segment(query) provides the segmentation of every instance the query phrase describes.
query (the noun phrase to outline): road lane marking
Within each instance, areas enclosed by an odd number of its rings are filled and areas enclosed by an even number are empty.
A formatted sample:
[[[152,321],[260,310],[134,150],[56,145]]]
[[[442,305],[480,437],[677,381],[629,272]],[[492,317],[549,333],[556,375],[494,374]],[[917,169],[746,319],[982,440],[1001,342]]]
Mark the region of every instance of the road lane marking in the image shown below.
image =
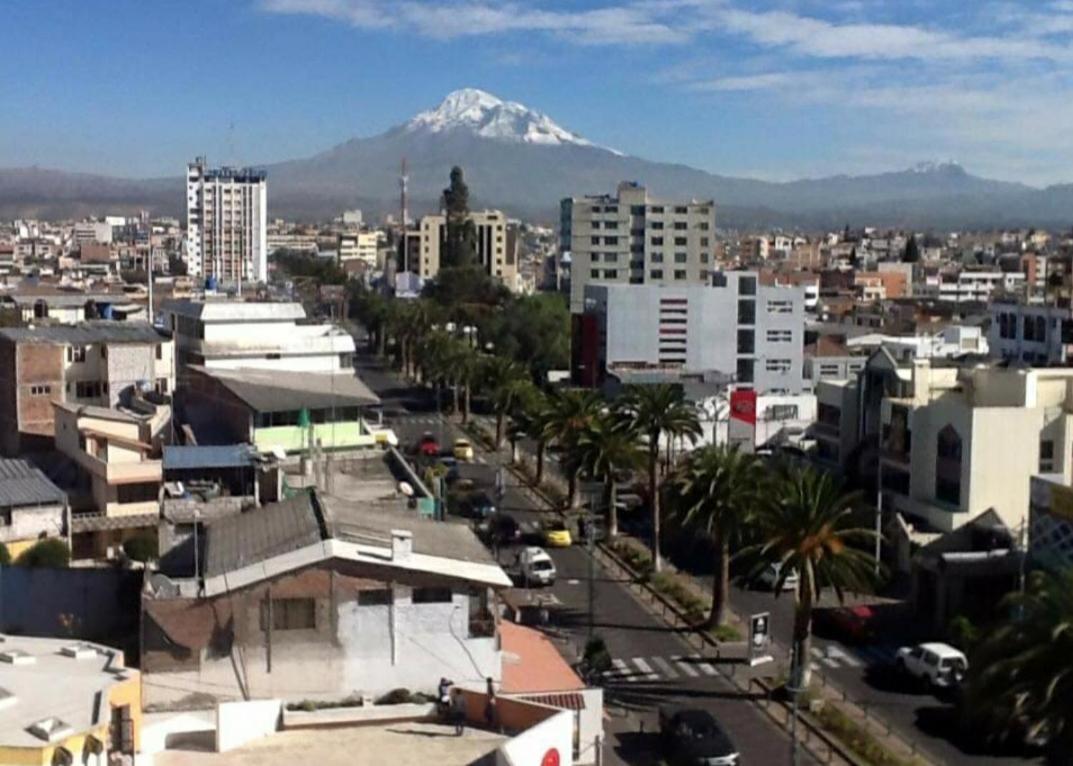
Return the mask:
[[[712,676],[717,675],[717,670],[700,656],[698,655],[692,655],[689,659],[692,661],[695,667],[700,669],[705,675]]]
[[[699,673],[693,666],[683,658],[679,657],[674,659],[675,663],[682,672],[691,677],[698,677]]]
[[[634,676],[629,680],[640,680],[642,677],[645,680],[654,680],[658,679],[658,674],[654,673],[651,666],[642,658],[632,658],[632,663],[642,671],[641,675]]]
[[[616,678],[625,678],[629,675],[629,671],[628,667],[624,661],[620,659],[613,659],[612,663],[614,669],[609,675]]]
[[[838,662],[827,655],[823,649],[813,646],[811,650],[812,655],[818,660],[829,667],[834,668],[839,667]]]
[[[665,678],[670,679],[678,678],[678,674],[671,665],[664,659],[660,657],[652,657],[652,662],[662,671]]]
[[[858,668],[862,666],[862,663],[857,659],[837,646],[829,646],[827,650],[829,656],[851,667]]]

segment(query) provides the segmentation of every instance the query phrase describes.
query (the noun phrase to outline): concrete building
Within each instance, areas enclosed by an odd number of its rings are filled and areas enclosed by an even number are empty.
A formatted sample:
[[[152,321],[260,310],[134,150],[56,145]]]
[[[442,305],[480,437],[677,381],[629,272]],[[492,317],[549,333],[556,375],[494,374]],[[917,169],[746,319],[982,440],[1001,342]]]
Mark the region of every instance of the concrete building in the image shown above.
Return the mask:
[[[345,450],[366,448],[383,444],[398,445],[394,433],[366,418],[366,409],[379,403],[379,398],[354,374],[314,374],[253,369],[210,369],[191,365],[176,398],[184,421],[192,427],[201,444],[250,443],[261,452],[294,453],[306,451],[315,446],[328,450]]]
[[[506,215],[497,209],[469,213],[469,219],[473,224],[476,231],[476,254],[478,264],[484,267],[488,274],[498,279],[511,290],[516,290],[517,268],[517,245],[511,246]],[[413,249],[412,239],[407,245],[407,259],[408,269],[427,281],[435,278],[441,266],[441,254],[446,242],[446,214],[422,216],[418,226],[419,236],[416,253]]]
[[[339,262],[344,266],[351,261],[360,261],[374,269],[379,267],[378,256],[380,246],[384,239],[382,232],[376,231],[349,231],[338,234],[337,251]]]
[[[355,344],[350,334],[329,323],[310,322],[301,303],[174,300],[163,303],[160,313],[163,325],[172,332],[179,368],[194,364],[211,369],[256,369],[295,372],[335,372],[352,369]]]
[[[395,688],[430,689],[441,676],[461,684],[503,681],[503,665],[494,592],[511,586],[511,581],[467,525],[423,520],[405,509],[405,497],[355,503],[313,493],[302,493],[287,501],[212,522],[206,532],[199,578],[189,579],[158,578],[143,597],[142,667],[146,703],[167,703],[196,693],[218,699],[273,698],[294,701],[305,699],[341,699],[357,692],[375,697]]]
[[[84,764],[88,766],[104,766],[120,756],[131,759],[140,747],[142,711],[141,702],[141,678],[138,670],[126,668],[122,651],[91,643],[61,639],[3,635],[0,639],[0,675],[3,679],[3,692],[0,696],[3,713],[0,717],[0,764]]]
[[[738,386],[755,388],[759,393],[798,394],[804,389],[803,362],[805,295],[804,288],[762,285],[754,272],[714,272],[711,286],[609,285],[587,285],[583,313],[574,317],[573,361],[572,370],[575,381],[583,385],[601,385],[609,370],[670,368],[685,373],[717,372],[729,377]]]
[[[577,315],[584,311],[585,288],[589,285],[660,285],[677,287],[708,284],[715,259],[715,206],[713,201],[665,201],[651,198],[643,186],[626,182],[619,184],[617,194],[562,199],[561,205],[560,238],[562,249],[571,253],[571,270],[570,310]]]
[[[171,339],[145,323],[97,321],[71,325],[1,329],[0,334],[0,424],[3,430],[1,445],[5,454],[12,456],[28,451],[52,449],[54,434],[54,403],[86,404],[112,408],[137,389],[147,388],[166,395],[175,389],[174,347]]]
[[[155,532],[159,514],[162,473],[161,450],[169,435],[172,408],[165,404],[156,405],[143,399],[131,401],[132,406],[112,409],[87,405],[55,404],[55,441],[58,452],[78,467],[80,475],[76,485],[89,491],[71,494],[72,512],[71,523],[72,557],[76,559],[95,559],[112,558],[125,540],[149,530]]]
[[[248,168],[207,168],[204,156],[187,166],[187,269],[192,276],[215,276],[221,283],[262,282],[267,281],[267,184],[265,171]]]
[[[1073,350],[1073,311],[1070,307],[1008,301],[999,301],[989,305],[990,325],[988,339],[991,355],[995,358],[1041,366],[1064,366],[1068,364]]]
[[[65,493],[54,484],[42,471],[25,460],[0,458],[0,544],[4,545],[13,559],[40,540],[65,535],[66,525],[67,500]]]
[[[915,289],[914,294],[924,297],[952,303],[973,302],[987,303],[1000,293],[1018,293],[1023,290],[1026,282],[1025,275],[1021,272],[1011,272],[975,270],[966,269],[954,274],[946,273],[926,277],[925,281]]]

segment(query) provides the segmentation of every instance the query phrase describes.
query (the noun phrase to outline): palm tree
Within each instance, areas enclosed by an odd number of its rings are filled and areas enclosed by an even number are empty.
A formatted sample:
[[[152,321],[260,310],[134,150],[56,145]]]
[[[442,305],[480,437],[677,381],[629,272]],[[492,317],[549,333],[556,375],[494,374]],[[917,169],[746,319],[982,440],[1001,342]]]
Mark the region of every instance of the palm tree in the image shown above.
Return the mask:
[[[1073,569],[1060,572],[1031,572],[1024,593],[1011,594],[1001,603],[1011,618],[987,634],[973,655],[966,686],[967,711],[974,731],[990,731],[1019,736],[1045,734],[1053,763],[1067,764],[1073,749]]]
[[[570,459],[588,474],[603,481],[603,502],[608,512],[608,538],[613,539],[618,535],[618,519],[616,497],[616,476],[621,472],[630,470],[640,465],[643,457],[636,434],[626,428],[611,413],[602,413],[594,418],[587,428],[581,431],[572,450],[574,454]]]
[[[558,389],[549,398],[549,404],[541,433],[547,443],[554,443],[560,447],[567,458],[567,465],[563,465],[567,473],[569,487],[568,494],[570,508],[576,508],[579,504],[578,483],[582,467],[578,461],[572,459],[578,439],[604,409],[603,401],[595,391],[584,389]]]
[[[743,551],[743,555],[755,555],[755,563],[751,575],[756,576],[772,563],[780,566],[774,589],[777,597],[790,573],[797,572],[799,577],[795,598],[793,637],[794,663],[791,679],[794,689],[806,689],[811,679],[810,661],[812,612],[824,589],[833,589],[841,603],[847,591],[865,591],[873,584],[875,559],[867,547],[875,538],[875,532],[866,524],[862,525],[855,507],[859,500],[858,494],[844,494],[842,485],[828,474],[805,467],[792,466],[784,469],[765,493],[757,509],[750,530],[761,541]]]
[[[539,388],[534,385],[525,396],[519,398],[518,405],[512,415],[514,432],[518,435],[525,435],[534,441],[536,445],[536,476],[535,481],[538,486],[541,482],[543,477],[543,466],[547,444],[544,432],[550,405],[548,396]]]
[[[499,448],[502,442],[504,429],[504,419],[514,409],[516,400],[520,390],[518,384],[525,379],[524,369],[515,362],[504,357],[492,356],[487,359],[482,371],[484,379],[496,417],[495,438],[495,448]]]
[[[749,518],[758,499],[763,476],[762,465],[754,455],[742,452],[735,446],[720,445],[703,447],[690,454],[671,476],[672,508],[681,526],[709,540],[715,549],[716,561],[713,582],[712,605],[707,624],[708,628],[726,623],[729,598],[729,570],[731,541],[738,537]]]
[[[660,548],[660,518],[659,461],[660,439],[665,436],[671,441],[677,438],[687,438],[694,440],[702,434],[698,413],[685,399],[681,387],[670,384],[634,385],[628,387],[619,406],[628,427],[647,438],[648,493],[651,505],[653,534],[652,548],[654,571],[660,571],[662,563]]]

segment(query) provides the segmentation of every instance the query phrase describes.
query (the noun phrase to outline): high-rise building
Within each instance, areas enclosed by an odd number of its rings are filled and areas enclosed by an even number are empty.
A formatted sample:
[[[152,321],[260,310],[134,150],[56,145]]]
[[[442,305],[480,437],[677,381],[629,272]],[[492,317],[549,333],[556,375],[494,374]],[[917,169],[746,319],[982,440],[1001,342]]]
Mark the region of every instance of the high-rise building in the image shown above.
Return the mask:
[[[476,233],[476,261],[485,268],[489,275],[498,279],[511,290],[516,288],[517,263],[516,241],[508,236],[506,216],[498,209],[469,213],[469,219],[473,222]],[[409,269],[424,279],[434,279],[438,273],[441,265],[441,254],[446,242],[447,227],[445,214],[423,216],[419,223],[420,243],[418,252],[408,252]]]
[[[571,313],[581,313],[584,309],[585,286],[591,284],[655,284],[679,286],[709,283],[714,261],[715,241],[715,206],[713,201],[663,201],[650,198],[644,187],[632,182],[619,184],[617,196],[605,195],[563,199],[561,205],[561,247],[570,251],[571,296]]]
[[[194,276],[214,276],[223,284],[267,280],[267,187],[265,170],[246,168],[207,168],[204,156],[187,166],[187,246],[186,253],[188,272]]]

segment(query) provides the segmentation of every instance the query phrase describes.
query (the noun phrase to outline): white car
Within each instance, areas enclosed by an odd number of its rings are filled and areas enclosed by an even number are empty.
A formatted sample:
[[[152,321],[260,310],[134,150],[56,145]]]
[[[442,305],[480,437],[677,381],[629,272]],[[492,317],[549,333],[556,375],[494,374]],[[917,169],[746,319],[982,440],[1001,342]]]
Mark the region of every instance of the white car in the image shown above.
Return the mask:
[[[518,570],[521,581],[527,585],[532,584],[549,586],[555,582],[557,572],[553,561],[546,551],[539,547],[531,546],[522,550],[518,557]]]
[[[773,563],[764,569],[757,578],[756,582],[762,586],[769,590],[775,590],[777,583],[783,567],[777,563]],[[782,584],[782,591],[793,591],[797,589],[799,578],[798,573],[794,570],[790,570]]]
[[[898,650],[895,661],[900,670],[918,680],[925,681],[931,686],[941,688],[950,688],[960,683],[968,669],[967,657],[961,651],[944,643],[933,642],[920,644],[913,647],[903,647]]]

